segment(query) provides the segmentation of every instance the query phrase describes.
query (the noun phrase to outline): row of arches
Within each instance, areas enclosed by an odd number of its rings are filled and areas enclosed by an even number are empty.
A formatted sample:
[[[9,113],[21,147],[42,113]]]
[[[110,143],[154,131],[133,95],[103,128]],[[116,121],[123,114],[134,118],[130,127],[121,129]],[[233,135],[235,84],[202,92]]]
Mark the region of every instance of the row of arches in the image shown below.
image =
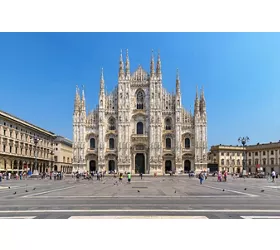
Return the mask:
[[[113,138],[109,138],[109,149],[114,149],[115,147],[115,139]],[[96,147],[96,143],[95,138],[91,138],[90,141],[90,149],[95,149]]]
[[[108,130],[116,130],[116,119],[114,117],[110,117],[108,120]],[[172,130],[172,122],[171,118],[167,117],[169,118],[166,118],[164,123],[165,127],[165,130]],[[138,131],[138,126],[142,126],[143,129],[143,124],[142,122],[138,122],[137,125],[137,129]],[[142,107],[143,104],[137,104]],[[140,134],[144,134],[142,133],[144,132],[140,133]]]
[[[136,174],[141,173],[145,174],[145,158],[144,154],[140,153],[137,153],[135,157],[135,172]],[[117,171],[116,163],[115,160],[109,160],[108,163],[108,170],[109,172],[113,171]],[[97,164],[95,160],[91,160],[89,163],[89,170],[90,172],[94,172],[98,171]],[[165,163],[165,173],[168,173],[172,171],[173,170],[172,165],[172,161],[170,160],[166,160]],[[190,160],[185,160],[184,163],[184,172],[190,172],[191,170],[191,164]]]
[[[138,124],[137,122],[137,134],[143,134],[143,123],[139,122]],[[167,149],[171,149],[172,147],[172,142],[171,138],[167,137],[166,140],[165,146]],[[115,142],[114,138],[109,138],[109,149],[114,149],[115,147]],[[90,149],[95,149],[96,147],[96,143],[95,138],[91,138],[90,141]],[[190,140],[189,138],[185,138],[184,145],[185,149],[190,148]],[[138,126],[139,123],[139,128]]]
[[[165,143],[166,150],[167,149],[171,149],[172,147],[172,141],[170,137],[167,137]],[[190,140],[189,138],[185,138],[184,143],[184,148],[188,149],[189,147],[190,149]]]

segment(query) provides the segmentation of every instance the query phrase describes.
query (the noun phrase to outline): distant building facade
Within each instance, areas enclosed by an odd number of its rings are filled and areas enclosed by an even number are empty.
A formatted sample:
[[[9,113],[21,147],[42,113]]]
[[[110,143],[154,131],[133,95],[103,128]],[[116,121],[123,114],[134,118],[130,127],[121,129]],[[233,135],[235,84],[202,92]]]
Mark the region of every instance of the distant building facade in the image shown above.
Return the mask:
[[[200,98],[197,90],[194,106],[194,114],[182,106],[179,75],[177,71],[175,94],[168,93],[164,87],[162,81],[161,60],[159,55],[155,66],[153,54],[150,63],[150,70],[148,74],[140,65],[135,72],[130,73],[130,63],[127,51],[125,66],[121,54],[119,64],[118,86],[109,94],[105,94],[105,83],[102,69],[100,81],[99,104],[95,110],[87,112],[85,102],[85,94],[82,90],[82,98],[77,87],[74,107],[73,122],[73,170],[81,172],[90,171],[112,171],[138,173],[162,174],[172,171],[198,171],[207,168],[207,122],[206,103],[203,91],[201,91]]]
[[[54,171],[61,171],[65,173],[72,173],[73,169],[72,168],[72,164],[73,158],[72,160],[73,155],[72,146],[72,141],[64,137],[60,136],[56,136],[56,138],[54,140]]]
[[[253,145],[249,145],[244,148],[245,153],[246,165],[246,173],[255,173],[258,171],[262,171],[266,173],[271,173],[273,170],[280,174],[280,141],[278,142],[273,142]],[[242,173],[243,155],[243,146],[219,145],[215,145],[217,146],[212,146],[208,155],[208,163],[218,163],[219,171],[223,171],[225,170],[229,172]]]
[[[230,173],[242,173],[243,150],[242,146],[221,145],[215,145],[217,146],[212,146],[209,153],[208,154],[208,163],[217,164],[218,164],[218,171],[226,171]]]
[[[53,168],[53,163],[54,159],[53,154],[53,142],[55,138],[55,134],[34,125],[16,117],[3,111],[0,111],[0,171],[16,172],[28,171],[29,169],[33,172],[35,165],[35,151],[37,151],[37,168],[39,172],[50,172]],[[39,138],[39,142],[35,146],[34,140],[35,136]]]

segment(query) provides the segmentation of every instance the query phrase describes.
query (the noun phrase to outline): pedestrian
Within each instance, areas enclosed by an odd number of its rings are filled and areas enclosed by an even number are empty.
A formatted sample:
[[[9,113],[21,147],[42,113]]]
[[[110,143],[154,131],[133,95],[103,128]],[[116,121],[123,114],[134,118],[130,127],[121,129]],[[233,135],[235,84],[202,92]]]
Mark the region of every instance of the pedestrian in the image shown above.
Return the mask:
[[[2,173],[0,171],[0,182],[2,182]]]
[[[222,175],[220,171],[218,174],[218,180],[217,181],[221,182],[222,180]]]
[[[227,171],[225,171],[224,176],[224,180],[226,183],[227,179]]]
[[[200,185],[201,183],[202,185],[204,178],[204,176],[202,172],[199,174]]]
[[[127,175],[128,179],[128,182],[130,185],[131,181],[131,173],[129,171]]]
[[[143,176],[142,171],[140,174],[141,179],[142,181]]]
[[[272,182],[276,182],[275,181],[276,174],[274,170],[273,170],[271,174],[272,178]]]
[[[11,178],[11,173],[9,171],[8,176],[9,181]]]
[[[120,183],[122,183],[123,175],[123,173],[120,173],[119,179]]]

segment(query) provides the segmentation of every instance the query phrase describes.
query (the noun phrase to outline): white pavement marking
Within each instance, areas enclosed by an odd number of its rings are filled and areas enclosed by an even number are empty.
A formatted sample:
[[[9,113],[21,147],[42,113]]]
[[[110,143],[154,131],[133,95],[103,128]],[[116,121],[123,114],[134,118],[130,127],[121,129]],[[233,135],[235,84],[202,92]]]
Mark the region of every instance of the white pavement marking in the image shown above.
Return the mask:
[[[40,197],[34,196],[35,197],[29,196],[23,196],[23,198],[30,198],[41,199],[62,198],[103,198],[245,198],[239,195],[216,195],[202,196],[204,195],[198,196],[157,196],[132,196],[126,195],[128,196],[38,196]],[[249,197],[252,198],[252,196]],[[246,198],[248,198],[247,196]]]
[[[72,186],[64,188],[49,190],[50,191],[45,191],[40,193],[30,194],[31,195],[22,196],[22,198],[28,198],[34,196],[36,196],[49,193],[57,191],[65,190],[77,187],[78,186]]]
[[[205,216],[72,216],[67,219],[209,219]]]
[[[5,214],[14,213],[12,214],[21,213],[102,213],[123,212],[163,212],[180,213],[184,212],[189,213],[280,213],[280,210],[260,210],[256,209],[246,210],[247,209],[241,210],[232,210],[228,209],[220,210],[211,209],[207,210],[192,209],[188,210],[165,209],[95,209],[89,209],[79,210],[75,209],[71,210],[72,209],[68,210],[0,210],[0,214]]]
[[[225,188],[219,188],[206,185],[202,185],[205,187],[206,187],[218,190],[223,190],[234,193],[245,195],[251,197],[258,197],[258,195],[248,194],[249,193],[240,192],[238,191]]]
[[[269,188],[276,189],[280,189],[280,186],[264,186],[264,188]]]
[[[280,216],[240,216],[241,218],[246,219],[280,219]]]
[[[0,217],[0,221],[2,219],[33,219],[37,216],[16,216],[12,217]]]

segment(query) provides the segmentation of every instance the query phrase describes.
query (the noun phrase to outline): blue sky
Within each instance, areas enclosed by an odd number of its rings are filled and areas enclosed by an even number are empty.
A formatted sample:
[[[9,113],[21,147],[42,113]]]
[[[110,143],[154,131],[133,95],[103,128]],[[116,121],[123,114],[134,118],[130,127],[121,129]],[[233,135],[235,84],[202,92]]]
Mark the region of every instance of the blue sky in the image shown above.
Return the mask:
[[[182,101],[185,108],[193,108],[196,86],[204,86],[208,116],[208,146],[219,144],[225,144],[236,145],[239,136],[250,136],[251,143],[276,141],[280,140],[279,130],[280,126],[279,112],[280,102],[280,33],[0,33],[0,109],[10,113],[41,127],[72,139],[72,120],[75,90],[76,85],[85,85],[87,108],[92,109],[98,104],[98,98],[100,71],[104,67],[105,85],[109,92],[117,85],[118,66],[120,49],[129,49],[131,68],[133,72],[140,63],[148,71],[150,62],[151,50],[160,51],[162,63],[163,79],[163,86],[170,91],[175,91],[176,68],[179,68],[181,81]]]

